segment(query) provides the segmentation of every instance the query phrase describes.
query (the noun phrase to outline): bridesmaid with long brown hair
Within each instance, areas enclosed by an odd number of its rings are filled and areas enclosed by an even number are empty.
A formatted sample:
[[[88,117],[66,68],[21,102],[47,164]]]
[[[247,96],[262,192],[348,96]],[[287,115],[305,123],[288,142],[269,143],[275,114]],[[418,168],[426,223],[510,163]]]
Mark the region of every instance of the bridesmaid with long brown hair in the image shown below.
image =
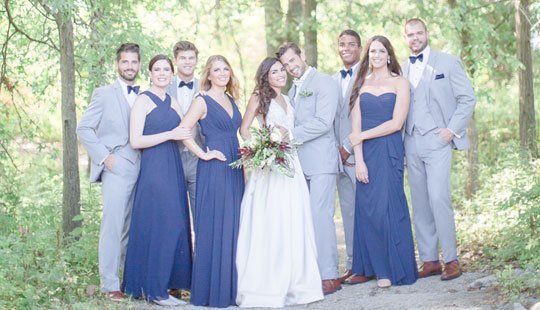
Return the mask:
[[[366,282],[373,278],[378,278],[377,285],[382,288],[394,285],[413,284],[418,276],[415,258],[410,218],[404,191],[403,177],[404,171],[404,148],[401,131],[408,113],[410,96],[409,83],[403,76],[390,41],[385,36],[374,36],[368,42],[360,63],[360,69],[351,96],[351,109],[352,133],[349,137],[354,148],[357,177],[352,275],[346,282],[350,285]]]

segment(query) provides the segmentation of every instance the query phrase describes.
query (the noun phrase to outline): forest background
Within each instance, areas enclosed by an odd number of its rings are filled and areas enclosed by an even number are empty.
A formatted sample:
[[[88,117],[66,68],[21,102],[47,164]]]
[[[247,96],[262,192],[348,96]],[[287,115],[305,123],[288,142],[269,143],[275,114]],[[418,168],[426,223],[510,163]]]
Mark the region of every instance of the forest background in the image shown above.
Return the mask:
[[[408,18],[421,16],[427,23],[432,47],[461,57],[479,100],[468,132],[473,146],[467,152],[454,152],[452,182],[461,260],[467,269],[494,272],[499,279],[499,290],[510,300],[540,295],[540,178],[538,105],[534,100],[540,93],[540,52],[540,2],[524,0],[427,0],[405,1],[372,0],[352,1],[312,0],[203,1],[145,0],[134,1],[80,0],[3,0],[0,10],[0,308],[58,308],[99,303],[100,295],[94,293],[99,281],[97,269],[97,246],[101,208],[100,187],[89,183],[87,177],[88,157],[75,139],[76,120],[88,104],[92,89],[115,80],[114,61],[116,48],[123,42],[137,42],[141,45],[142,61],[138,85],[148,87],[147,62],[156,53],[172,54],[172,47],[177,40],[191,40],[199,49],[199,73],[209,55],[222,54],[229,59],[242,87],[242,96],[239,102],[242,111],[253,88],[256,68],[263,58],[273,54],[280,43],[287,40],[301,43],[310,63],[323,72],[334,73],[342,67],[337,51],[337,35],[348,27],[359,32],[363,42],[377,33],[387,36],[395,47],[399,59],[405,60],[409,53],[403,38],[403,23]]]

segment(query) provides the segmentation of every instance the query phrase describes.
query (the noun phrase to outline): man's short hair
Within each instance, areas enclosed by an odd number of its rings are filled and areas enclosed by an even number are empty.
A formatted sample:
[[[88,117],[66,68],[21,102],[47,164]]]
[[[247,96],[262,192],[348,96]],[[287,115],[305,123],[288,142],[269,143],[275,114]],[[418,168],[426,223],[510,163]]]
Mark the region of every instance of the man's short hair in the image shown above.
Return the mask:
[[[339,34],[338,39],[345,35],[348,35],[354,37],[357,41],[358,46],[361,47],[361,40],[359,34],[355,31],[351,29],[346,29]]]
[[[198,50],[194,44],[188,41],[180,41],[176,43],[173,48],[173,53],[175,59],[180,51],[194,51],[196,55],[197,58],[198,56]]]
[[[420,23],[423,27],[426,32],[427,32],[427,27],[425,23],[422,19],[418,18],[411,18],[406,21],[404,26],[406,27],[407,25],[412,24]]]
[[[117,49],[116,54],[116,61],[119,61],[121,57],[121,53],[126,52],[128,52],[137,53],[139,62],[140,60],[140,56],[139,45],[135,43],[124,43]]]
[[[278,59],[290,49],[292,49],[299,57],[301,53],[301,50],[297,44],[292,42],[284,42],[279,48],[276,54],[276,56]]]

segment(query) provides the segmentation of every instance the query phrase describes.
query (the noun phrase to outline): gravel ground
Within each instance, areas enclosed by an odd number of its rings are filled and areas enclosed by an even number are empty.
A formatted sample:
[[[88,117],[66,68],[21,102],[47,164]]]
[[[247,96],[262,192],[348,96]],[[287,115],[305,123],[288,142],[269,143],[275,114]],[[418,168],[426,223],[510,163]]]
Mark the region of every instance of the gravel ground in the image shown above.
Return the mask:
[[[436,276],[418,280],[414,285],[404,286],[394,286],[387,289],[377,288],[376,281],[350,286],[344,286],[339,292],[326,296],[324,300],[307,305],[301,305],[287,308],[293,309],[418,309],[516,309],[513,304],[509,304],[502,300],[494,288],[489,284],[487,288],[477,289],[468,289],[469,285],[479,279],[486,278],[487,274],[467,272],[459,278],[449,281],[442,281]],[[340,266],[345,266],[345,251],[344,240],[340,221],[336,221],[338,233],[338,249],[340,253]],[[139,301],[123,303],[121,308],[140,309],[164,309],[162,307]],[[216,309],[189,305],[178,307],[172,307],[168,309]],[[238,309],[238,307],[230,307],[226,309]],[[337,218],[341,218],[338,214]]]

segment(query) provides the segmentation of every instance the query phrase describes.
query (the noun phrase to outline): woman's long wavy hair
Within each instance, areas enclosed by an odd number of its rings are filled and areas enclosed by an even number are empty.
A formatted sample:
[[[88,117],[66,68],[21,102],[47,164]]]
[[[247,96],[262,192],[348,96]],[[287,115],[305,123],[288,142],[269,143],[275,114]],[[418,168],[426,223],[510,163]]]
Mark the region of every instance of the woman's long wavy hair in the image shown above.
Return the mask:
[[[256,84],[253,91],[253,94],[257,95],[259,99],[259,104],[257,112],[262,115],[263,123],[266,124],[266,117],[268,113],[271,101],[273,99],[277,97],[276,91],[270,86],[269,79],[269,73],[271,68],[275,63],[279,61],[276,57],[266,57],[262,62],[257,69],[255,78]]]
[[[238,79],[237,79],[231,66],[227,59],[221,55],[214,55],[209,57],[206,63],[202,73],[200,81],[201,81],[201,90],[207,91],[212,87],[210,80],[208,80],[209,74],[210,76],[210,71],[214,62],[219,61],[223,62],[229,67],[230,73],[230,77],[229,81],[226,86],[226,92],[236,101],[239,97],[240,91]]]
[[[396,75],[402,75],[402,71],[400,66],[396,58],[394,50],[389,40],[385,36],[376,35],[369,39],[364,50],[360,63],[358,73],[353,85],[350,98],[349,105],[349,113],[353,108],[356,100],[359,96],[360,90],[370,70],[369,52],[371,44],[375,41],[379,42],[385,47],[387,51],[389,56],[390,62],[387,66],[390,72]]]

